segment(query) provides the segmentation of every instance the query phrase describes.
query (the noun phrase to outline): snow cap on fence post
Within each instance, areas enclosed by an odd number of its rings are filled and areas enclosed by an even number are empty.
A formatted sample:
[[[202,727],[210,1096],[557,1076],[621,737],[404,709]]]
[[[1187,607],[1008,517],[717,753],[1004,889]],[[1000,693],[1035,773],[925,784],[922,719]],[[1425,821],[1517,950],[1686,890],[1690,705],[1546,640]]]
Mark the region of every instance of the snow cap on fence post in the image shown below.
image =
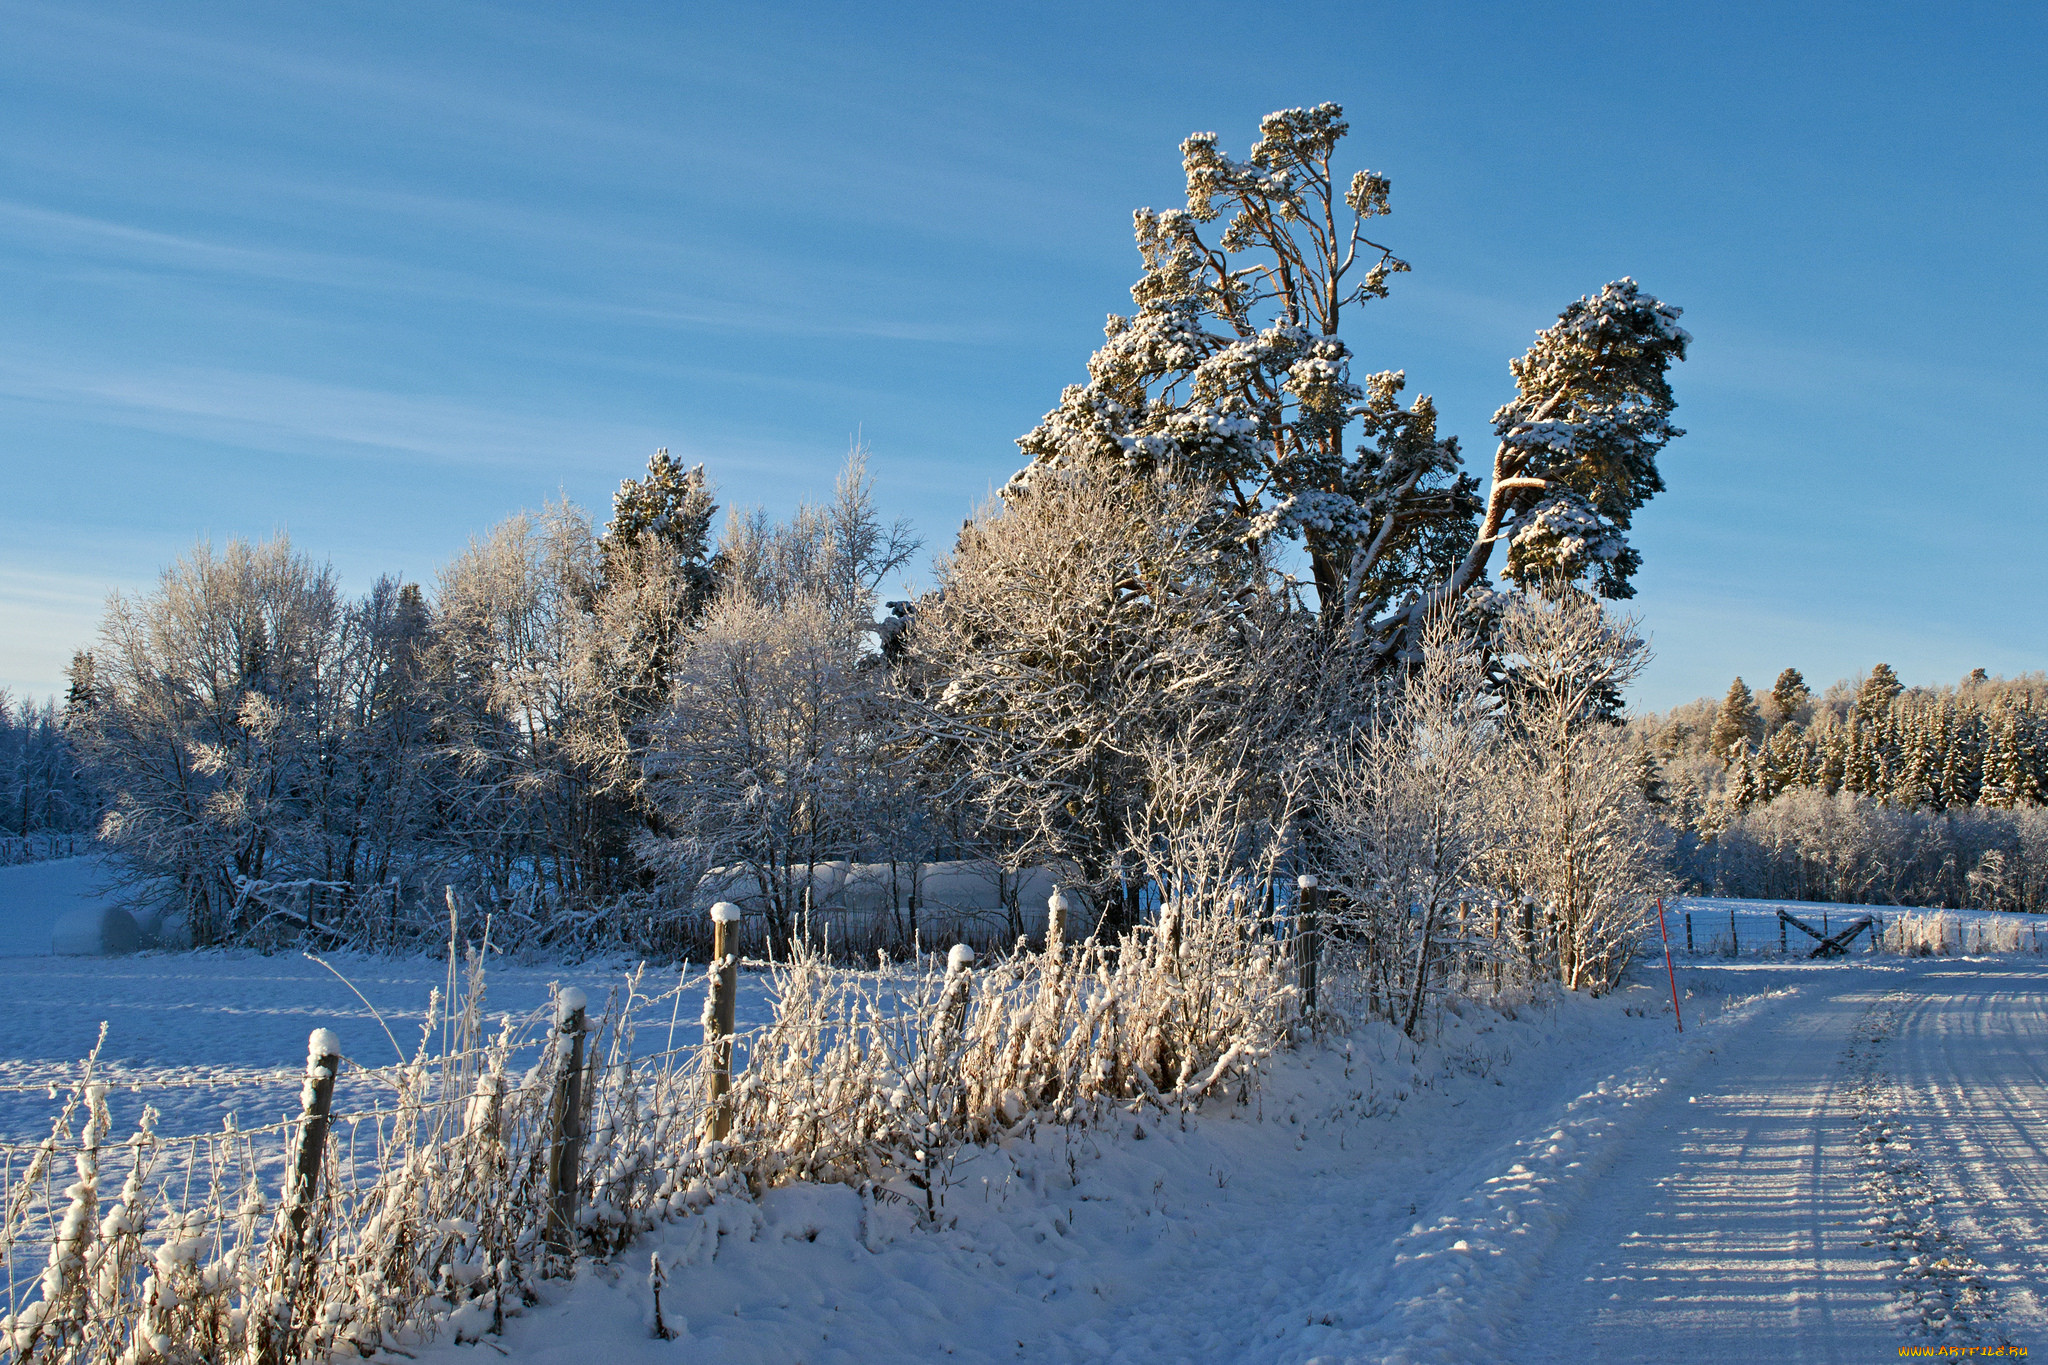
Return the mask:
[[[1301,874],[1297,880],[1298,888],[1302,890],[1315,890],[1319,885],[1319,879],[1313,874]]]
[[[1049,917],[1047,929],[1048,940],[1065,938],[1069,930],[1069,915],[1080,908],[1079,903],[1063,886],[1055,886],[1049,898]]]
[[[287,1197],[287,1220],[292,1236],[284,1253],[296,1263],[304,1252],[304,1240],[315,1202],[336,1077],[340,1062],[340,1042],[331,1029],[316,1028],[309,1033],[307,1065],[302,1092],[302,1112],[296,1152]]]
[[[956,944],[949,951],[947,961],[947,976],[954,976],[972,966],[976,956],[974,950],[966,944]]]
[[[565,1032],[581,1031],[588,1005],[587,994],[579,988],[567,987],[558,992],[556,1003],[556,1021],[558,1028]]]
[[[707,1133],[713,1141],[723,1141],[730,1131],[732,1109],[726,1097],[730,1086],[732,1055],[731,1035],[735,1031],[740,907],[729,901],[719,901],[709,909],[714,928],[710,980],[704,1016],[705,1042],[710,1054],[708,1060],[710,1109],[707,1118]]]

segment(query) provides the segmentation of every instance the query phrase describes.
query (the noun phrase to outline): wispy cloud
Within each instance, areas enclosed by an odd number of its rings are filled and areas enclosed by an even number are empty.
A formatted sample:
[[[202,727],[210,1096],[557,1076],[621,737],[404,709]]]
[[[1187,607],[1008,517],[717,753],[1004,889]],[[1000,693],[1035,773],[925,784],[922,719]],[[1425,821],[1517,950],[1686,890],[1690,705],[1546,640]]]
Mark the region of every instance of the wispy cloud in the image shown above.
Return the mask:
[[[825,340],[874,340],[953,345],[991,345],[1011,339],[1011,328],[982,317],[966,321],[819,309],[816,298],[774,281],[769,259],[736,257],[702,275],[726,281],[729,298],[664,299],[643,294],[630,303],[606,298],[601,293],[546,289],[473,274],[416,266],[385,257],[308,251],[178,234],[17,201],[0,200],[0,227],[58,254],[105,261],[152,274],[171,269],[236,281],[279,282],[371,294],[460,303],[677,330],[740,333]],[[685,255],[684,247],[613,235],[610,240],[586,245],[613,254],[636,252],[658,260]],[[688,249],[701,269],[707,256],[717,265],[717,251],[692,244]],[[760,296],[746,296],[759,281]]]
[[[187,367],[128,370],[66,370],[0,354],[0,399],[58,409],[70,417],[226,443],[240,448],[298,454],[423,458],[455,464],[541,464],[588,452],[651,448],[661,442],[654,430],[585,418],[514,413],[441,397],[409,395],[244,371]]]

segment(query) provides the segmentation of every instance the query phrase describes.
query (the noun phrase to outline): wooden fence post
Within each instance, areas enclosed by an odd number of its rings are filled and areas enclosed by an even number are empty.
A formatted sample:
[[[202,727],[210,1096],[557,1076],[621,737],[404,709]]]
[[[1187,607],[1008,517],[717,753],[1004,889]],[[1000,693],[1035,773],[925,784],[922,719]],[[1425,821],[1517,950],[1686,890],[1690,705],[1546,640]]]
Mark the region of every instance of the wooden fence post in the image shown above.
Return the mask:
[[[305,1082],[302,1088],[302,1118],[289,1198],[289,1220],[295,1253],[303,1251],[303,1239],[315,1201],[329,1127],[333,1093],[340,1060],[338,1037],[328,1029],[318,1028],[309,1035]]]
[[[1686,939],[1686,950],[1689,955],[1694,953],[1693,920],[1692,912],[1687,911],[1684,916]]]
[[[1781,914],[1779,919],[1781,956],[1788,955],[1787,925],[1785,920]]]
[[[731,1084],[732,1036],[736,1015],[738,929],[741,911],[733,902],[720,901],[711,908],[714,932],[711,998],[705,1017],[705,1039],[710,1061],[708,1130],[712,1140],[723,1140],[731,1130],[731,1108],[727,1097]]]
[[[1319,955],[1319,923],[1320,895],[1318,878],[1311,874],[1303,874],[1298,878],[1299,904],[1296,934],[1296,956],[1303,1017],[1313,1016],[1317,1006]]]
[[[582,1110],[587,1013],[587,998],[582,990],[571,987],[558,992],[556,1016],[559,1034],[569,1041],[570,1058],[558,1077],[555,1101],[556,1131],[550,1159],[551,1204],[548,1230],[550,1244],[563,1255],[573,1251],[580,1159],[584,1139]]]
[[[1734,907],[1731,906],[1729,912],[1731,947],[1731,957],[1739,957],[1739,939],[1737,931]]]
[[[1074,917],[1081,907],[1079,899],[1061,886],[1056,885],[1049,898],[1046,943],[1049,950],[1068,941],[1074,928]]]
[[[293,1310],[300,1306],[301,1288],[308,1282],[313,1250],[306,1243],[329,1131],[333,1091],[340,1060],[339,1038],[327,1028],[317,1028],[309,1034],[305,1079],[301,1091],[302,1115],[294,1161],[288,1173],[284,1209],[285,1239],[272,1250],[279,1258],[273,1270],[275,1287],[281,1295],[277,1310],[252,1327],[257,1337],[257,1358],[261,1365],[281,1365],[296,1353],[294,1339],[299,1335],[292,1322]]]
[[[1492,935],[1491,956],[1492,960],[1491,975],[1493,991],[1498,995],[1502,982],[1502,972],[1500,958],[1500,941],[1502,925],[1502,907],[1497,899],[1492,902]]]

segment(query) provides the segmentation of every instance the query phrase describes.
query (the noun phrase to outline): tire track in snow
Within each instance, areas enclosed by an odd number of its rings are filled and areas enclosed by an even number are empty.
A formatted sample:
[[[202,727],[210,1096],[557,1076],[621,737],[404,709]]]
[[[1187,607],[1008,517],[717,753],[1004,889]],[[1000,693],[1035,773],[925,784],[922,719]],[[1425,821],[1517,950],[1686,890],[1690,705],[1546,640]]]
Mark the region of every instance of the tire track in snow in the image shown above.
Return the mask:
[[[1537,1268],[1513,1332],[1515,1361],[1862,1361],[1884,1351],[1890,1339],[1888,1284],[1877,1252],[1859,1245],[1866,1211],[1856,1177],[1855,1113],[1845,1094],[1844,1046],[1869,999],[1870,976],[1858,968],[1802,972],[1797,993],[1724,1040],[1690,1087],[1670,1087],[1644,1115],[1597,1190]]]
[[[1906,1023],[1920,1026],[1903,1029],[1910,1037],[1929,1031],[1927,1002],[1906,990],[1888,992],[1873,1002],[1858,1023],[1857,1035],[1848,1052],[1853,1080],[1850,1092],[1861,1120],[1862,1176],[1872,1207],[1872,1245],[1884,1245],[1896,1297],[1894,1308],[1917,1335],[1946,1340],[1951,1336],[1972,1343],[1984,1340],[1983,1328],[1999,1315],[1995,1294],[1964,1241],[1943,1217],[1928,1168],[1905,1129],[1903,1098],[1887,1067],[1888,1051]]]
[[[1918,998],[1901,1015],[1884,1068],[1887,1146],[1906,1146],[1907,1193],[1920,1200],[1919,1239],[1899,1247],[1901,1304],[1918,1335],[1961,1344],[2002,1344],[2039,1334],[2048,1324],[2048,1149],[2044,1147],[2042,1121],[2048,1085],[2041,1058],[2048,999],[2039,965],[2008,959],[1961,968],[1948,964],[1924,973]],[[1901,1229],[1893,1210],[1885,1211],[1891,1230]]]

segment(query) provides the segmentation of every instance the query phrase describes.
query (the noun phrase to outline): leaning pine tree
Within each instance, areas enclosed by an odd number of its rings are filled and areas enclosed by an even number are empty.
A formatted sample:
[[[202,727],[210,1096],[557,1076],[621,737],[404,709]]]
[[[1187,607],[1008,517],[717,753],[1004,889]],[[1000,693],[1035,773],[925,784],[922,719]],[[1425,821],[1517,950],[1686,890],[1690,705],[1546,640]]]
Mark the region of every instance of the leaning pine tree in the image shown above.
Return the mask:
[[[1633,513],[1663,487],[1655,457],[1677,432],[1666,374],[1690,341],[1672,308],[1623,278],[1572,304],[1512,367],[1518,394],[1493,417],[1497,443],[1489,487],[1465,472],[1455,437],[1441,436],[1429,397],[1402,403],[1405,374],[1386,370],[1355,381],[1344,326],[1408,267],[1368,229],[1390,211],[1390,181],[1365,169],[1342,181],[1332,162],[1348,127],[1335,103],[1269,114],[1248,157],[1238,162],[1219,150],[1215,134],[1194,134],[1182,144],[1188,207],[1136,213],[1134,228],[1145,271],[1133,290],[1136,313],[1111,317],[1084,384],[1067,388],[1058,407],[1019,443],[1032,461],[1010,486],[1021,491],[1051,468],[1145,476],[1166,468],[1213,491],[1212,517],[1246,546],[1296,540],[1306,552],[1319,619],[1344,628],[1377,665],[1414,654],[1430,610],[1484,582],[1496,544],[1506,544],[1505,572],[1516,581],[1586,580],[1603,597],[1628,597],[1639,557],[1625,539]]]

